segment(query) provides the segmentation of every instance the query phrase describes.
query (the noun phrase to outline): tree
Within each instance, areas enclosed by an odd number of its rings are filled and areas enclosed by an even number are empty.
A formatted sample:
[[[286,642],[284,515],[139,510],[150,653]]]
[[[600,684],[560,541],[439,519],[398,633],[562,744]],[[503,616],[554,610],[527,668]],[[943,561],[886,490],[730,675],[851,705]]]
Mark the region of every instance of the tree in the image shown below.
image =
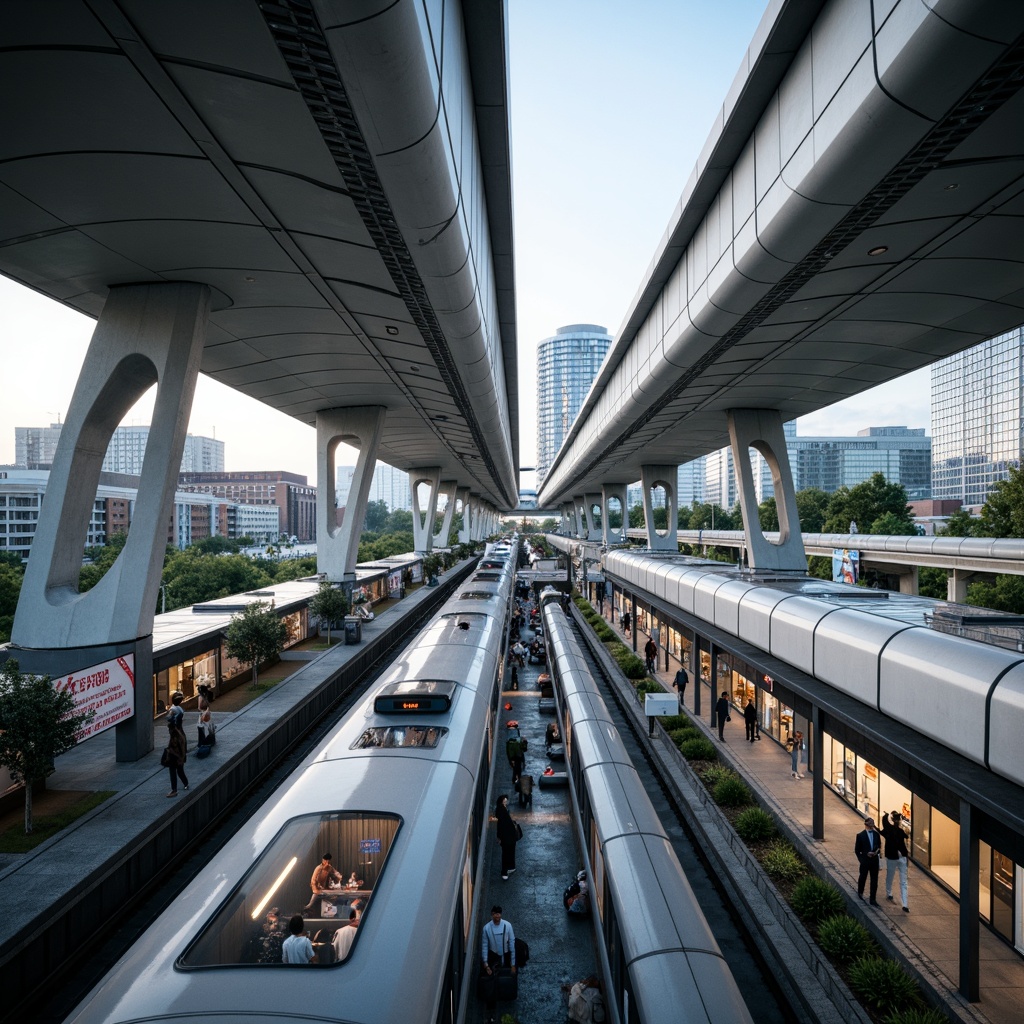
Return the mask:
[[[644,509],[642,504],[638,504],[631,507],[629,511],[629,528],[636,529],[644,528],[645,524],[645,516]]]
[[[982,523],[980,519],[974,516],[964,508],[960,508],[950,516],[945,525],[939,532],[941,536],[960,537],[972,537],[981,536]]]
[[[403,509],[396,509],[388,514],[385,533],[413,533],[413,515],[411,510]]]
[[[204,555],[191,548],[183,552],[175,552],[167,561],[161,577],[167,588],[167,609],[171,610],[198,604],[206,601],[262,588],[270,584],[274,577],[260,569],[259,564],[243,555]]]
[[[1009,466],[1009,477],[995,484],[982,508],[980,520],[980,535],[998,538],[1024,538],[1024,474],[1019,467]]]
[[[861,532],[876,533],[874,527],[877,522],[888,532],[893,532],[899,535],[915,535],[916,530],[907,500],[906,490],[901,484],[888,482],[882,473],[876,472],[869,479],[851,488],[843,487],[832,494],[828,504],[826,517],[822,528],[825,533],[849,533],[851,522],[856,523]]]
[[[0,642],[5,642],[10,639],[10,634],[23,580],[23,573],[19,562],[16,568],[6,562],[0,562]]]
[[[253,687],[257,685],[259,664],[276,655],[282,648],[287,638],[287,628],[268,604],[261,602],[255,602],[248,605],[242,613],[233,616],[227,629],[225,649],[228,656],[252,667]]]
[[[363,527],[363,532],[380,533],[385,531],[389,516],[387,503],[382,500],[375,500],[367,503]]]
[[[773,496],[762,501],[758,508],[759,521],[762,532],[779,531],[779,520],[776,500]]]
[[[997,575],[993,581],[980,581],[967,585],[967,603],[971,605],[1016,614],[1024,613],[1024,577],[1017,575]]]
[[[818,488],[807,488],[796,493],[796,506],[801,525],[801,532],[814,533],[822,532],[826,512],[831,496]]]
[[[69,691],[55,688],[48,676],[22,675],[16,660],[12,659],[0,666],[0,765],[7,768],[15,782],[23,782],[25,786],[25,833],[32,833],[32,786],[52,771],[55,758],[75,745],[76,734],[92,719],[94,712],[76,714],[74,696]]]
[[[937,567],[921,566],[918,571],[918,591],[921,596],[939,600],[946,600],[948,588],[948,573],[946,569]]]
[[[331,626],[340,620],[347,614],[349,607],[347,598],[342,590],[327,582],[323,582],[309,604],[309,611],[320,620],[327,625],[327,637],[328,647],[331,643]]]

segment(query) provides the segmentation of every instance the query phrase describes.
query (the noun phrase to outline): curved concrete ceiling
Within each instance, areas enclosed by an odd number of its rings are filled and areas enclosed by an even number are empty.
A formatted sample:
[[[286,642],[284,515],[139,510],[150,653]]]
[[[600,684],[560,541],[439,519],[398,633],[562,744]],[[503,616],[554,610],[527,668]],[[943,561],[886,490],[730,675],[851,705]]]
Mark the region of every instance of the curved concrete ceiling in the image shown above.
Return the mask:
[[[517,503],[518,422],[504,6],[499,0],[478,0],[431,14],[418,3],[222,0],[89,0],[15,5],[6,8],[0,80],[0,272],[88,315],[100,315],[109,286],[131,282],[196,281],[210,285],[214,298],[202,372],[310,425],[318,410],[359,405],[388,407],[380,459],[404,470],[431,466],[502,508]]]
[[[770,7],[635,301],[584,405],[538,494],[547,507],[610,484],[637,481],[643,464],[681,464],[728,444],[727,411],[734,408],[778,409],[786,420],[833,404],[1024,322],[1024,161],[1019,128],[1024,120],[1024,6],[985,0],[970,4],[941,0],[928,5],[901,0],[888,4],[788,2]]]

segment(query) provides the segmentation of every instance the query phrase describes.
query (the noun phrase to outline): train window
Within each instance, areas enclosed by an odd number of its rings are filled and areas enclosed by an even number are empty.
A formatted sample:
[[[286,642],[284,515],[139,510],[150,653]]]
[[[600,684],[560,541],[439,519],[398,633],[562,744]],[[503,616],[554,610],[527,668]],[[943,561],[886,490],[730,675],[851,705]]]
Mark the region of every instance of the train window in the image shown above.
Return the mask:
[[[489,592],[473,591],[467,591],[459,594],[459,599],[464,600],[493,600],[497,595]]]
[[[303,932],[311,941],[319,966],[333,965],[347,959],[358,940],[358,926],[349,925],[353,910],[357,919],[372,912],[372,895],[382,875],[401,822],[397,815],[356,812],[338,812],[297,817],[286,823],[178,960],[177,967],[189,969],[223,966],[283,964],[282,947],[289,934],[289,921],[298,915],[302,918]],[[331,853],[330,872],[321,871],[326,853]],[[312,891],[313,879],[326,881],[325,888]],[[335,940],[335,932],[352,927],[352,933],[344,932]]]
[[[371,727],[365,730],[350,749],[385,748],[391,749],[403,747],[435,748],[442,737],[447,734],[448,729],[444,727],[410,726]]]

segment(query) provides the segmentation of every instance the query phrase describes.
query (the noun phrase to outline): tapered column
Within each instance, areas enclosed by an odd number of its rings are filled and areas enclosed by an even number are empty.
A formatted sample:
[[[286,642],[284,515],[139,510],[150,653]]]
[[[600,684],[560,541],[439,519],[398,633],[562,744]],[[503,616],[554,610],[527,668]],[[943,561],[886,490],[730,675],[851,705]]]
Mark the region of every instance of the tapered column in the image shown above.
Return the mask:
[[[620,544],[625,543],[628,525],[627,484],[623,483],[607,483],[602,486],[602,523],[603,541],[605,545]],[[621,515],[621,521],[619,527],[613,527],[610,523],[610,501],[617,500]]]
[[[584,495],[586,522],[586,539],[593,541],[601,541],[603,537],[603,525],[605,517],[601,493],[588,493]],[[600,516],[599,522],[595,516],[595,508]]]
[[[959,991],[968,1001],[977,1002],[980,998],[980,980],[979,963],[980,941],[980,883],[979,878],[980,852],[976,818],[974,808],[965,800],[960,800],[960,852],[959,889]]]
[[[316,420],[318,489],[317,494],[317,569],[333,582],[354,581],[358,550],[378,450],[384,427],[386,412],[385,407],[359,407],[318,411]],[[357,461],[341,524],[337,523],[336,479],[336,449],[342,443],[358,449]]]
[[[112,287],[96,328],[62,429],[14,620],[12,643],[23,670],[38,673],[63,674],[117,657],[138,656],[133,669],[135,716],[117,725],[117,759],[132,761],[152,749],[152,630],[170,517],[205,336],[209,304],[209,288],[193,283],[165,283]],[[94,588],[79,594],[79,574],[103,459],[114,430],[131,407],[155,383],[157,387],[151,426],[128,538],[118,558]]]
[[[470,493],[469,488],[458,488],[456,491],[455,500],[456,504],[461,506],[462,524],[458,532],[459,543],[463,545],[469,545],[472,539],[470,519]]]
[[[450,531],[455,509],[457,480],[442,481],[439,487],[439,496],[446,497],[446,502],[441,527],[434,536],[432,540],[433,547],[448,548]]]
[[[735,409],[728,412],[730,438],[748,550],[748,564],[755,569],[807,571],[807,562],[801,534],[795,493],[783,428],[782,414],[777,410],[755,409]],[[771,471],[779,520],[779,541],[770,541],[761,530],[758,511],[758,504],[748,448],[755,448],[765,459]]]
[[[409,472],[410,486],[412,494],[414,539],[415,551],[419,553],[429,553],[432,549],[441,469],[437,467],[412,470]],[[421,486],[425,486],[427,490],[426,499],[421,493]]]
[[[677,530],[678,519],[677,496],[678,467],[673,465],[648,465],[641,467],[643,492],[643,503],[648,547],[652,550],[678,551]],[[658,532],[654,524],[654,510],[651,491],[658,486],[664,490],[666,501],[667,527],[664,535]]]

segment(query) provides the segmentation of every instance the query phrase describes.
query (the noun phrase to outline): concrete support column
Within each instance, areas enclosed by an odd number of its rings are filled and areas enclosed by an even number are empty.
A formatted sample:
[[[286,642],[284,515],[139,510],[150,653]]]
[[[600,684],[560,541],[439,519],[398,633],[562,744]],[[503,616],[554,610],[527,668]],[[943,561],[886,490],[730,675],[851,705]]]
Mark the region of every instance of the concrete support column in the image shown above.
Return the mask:
[[[587,525],[585,507],[585,496],[581,494],[573,497],[573,510],[575,525],[575,537],[580,540],[585,540],[587,535]]]
[[[959,991],[970,1002],[980,1001],[979,959],[980,943],[980,885],[979,876],[980,856],[979,843],[973,807],[966,800],[960,800],[959,936]]]
[[[463,545],[468,545],[472,540],[470,518],[470,493],[469,488],[458,488],[456,491],[455,500],[458,505],[461,505],[462,525],[459,530],[458,535],[459,543]]]
[[[807,561],[802,539],[793,482],[783,430],[782,415],[778,410],[754,409],[736,409],[728,411],[728,423],[741,509],[746,534],[749,566],[755,569],[806,571]],[[748,450],[751,446],[766,459],[771,472],[780,525],[778,541],[769,541],[760,528],[757,497]]]
[[[208,287],[190,282],[113,286],[95,329],[59,440],[12,630],[13,653],[26,672],[60,674],[102,663],[115,648],[118,657],[134,653],[135,716],[117,725],[117,759],[134,761],[153,748],[152,629],[171,512],[205,336],[210,297]],[[155,382],[157,390],[147,447],[128,539],[116,561],[92,591],[78,593],[79,573],[102,462],[113,431],[130,408]]]
[[[947,600],[956,603],[966,603],[968,584],[976,579],[978,572],[954,568],[949,571],[947,578]]]
[[[812,708],[811,719],[812,724],[811,735],[811,748],[809,752],[809,763],[813,766],[812,779],[812,835],[815,840],[821,842],[825,840],[824,823],[825,766],[821,752],[824,733],[824,717],[820,708],[815,704]]]
[[[560,508],[561,524],[560,531],[563,536],[569,536],[572,529],[571,506],[567,504],[563,504]]]
[[[601,497],[603,542],[606,546],[625,543],[627,530],[629,523],[629,511],[627,501],[627,483],[607,483],[602,485]],[[621,512],[621,525],[616,528],[610,527],[609,504],[611,499],[617,499]]]
[[[437,533],[433,536],[432,542],[434,547],[449,548],[448,541],[455,510],[456,494],[458,487],[456,480],[442,481],[439,490],[439,494],[447,499],[441,526]]]
[[[603,538],[603,530],[605,519],[602,496],[600,493],[585,493],[584,498],[584,504],[586,519],[586,539],[590,541],[596,541],[600,542]],[[595,519],[595,508],[600,516],[600,522]]]
[[[386,412],[385,407],[362,407],[323,410],[317,411],[317,570],[333,582],[354,582],[359,543],[378,450],[384,427]],[[357,461],[341,524],[337,523],[336,478],[336,449],[342,442],[358,449]]]
[[[440,482],[440,467],[431,467],[409,471],[409,476],[413,507],[413,520],[414,544],[416,553],[429,553],[432,549],[438,493]],[[421,483],[429,487],[425,507],[421,507],[420,487]]]
[[[914,596],[918,595],[919,591],[919,566],[910,566],[908,567],[902,567],[899,576],[899,593]]]
[[[677,491],[678,466],[672,465],[646,465],[641,467],[644,511],[648,546],[651,550],[678,552],[677,530],[678,518]],[[664,535],[658,533],[654,526],[654,511],[651,490],[659,486],[663,488],[666,498],[667,527]]]

